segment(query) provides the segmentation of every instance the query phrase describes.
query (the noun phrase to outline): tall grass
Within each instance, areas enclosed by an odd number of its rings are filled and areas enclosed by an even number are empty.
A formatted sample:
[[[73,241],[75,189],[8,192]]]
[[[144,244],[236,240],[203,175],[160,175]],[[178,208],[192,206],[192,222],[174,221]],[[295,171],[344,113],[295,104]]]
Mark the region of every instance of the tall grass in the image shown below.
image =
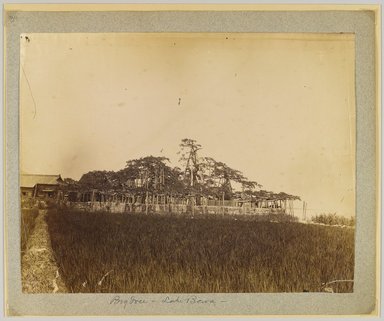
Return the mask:
[[[154,215],[93,213],[50,210],[47,219],[53,250],[68,289],[73,292],[145,293],[252,292],[288,292],[319,291],[322,283],[338,279],[353,279],[354,261],[354,230],[337,229],[324,226],[307,225],[296,223],[279,223],[223,219],[214,217],[196,218]],[[351,292],[353,288],[351,283],[335,284],[334,290],[338,292]]]
[[[26,248],[27,242],[29,238],[29,237],[32,233],[35,225],[35,220],[38,214],[38,209],[34,208],[32,209],[22,209],[21,212],[21,226],[20,224],[21,230],[20,229],[21,239],[21,253],[23,254]]]

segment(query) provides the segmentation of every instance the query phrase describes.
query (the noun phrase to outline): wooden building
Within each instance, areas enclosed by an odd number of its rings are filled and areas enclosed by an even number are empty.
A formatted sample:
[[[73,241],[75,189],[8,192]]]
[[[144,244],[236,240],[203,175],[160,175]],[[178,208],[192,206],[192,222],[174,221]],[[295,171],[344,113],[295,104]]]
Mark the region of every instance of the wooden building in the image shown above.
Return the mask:
[[[43,175],[25,174],[20,175],[20,184],[21,196],[24,198],[50,198],[54,199],[58,197],[62,193],[61,188],[64,184],[64,182],[60,175]]]

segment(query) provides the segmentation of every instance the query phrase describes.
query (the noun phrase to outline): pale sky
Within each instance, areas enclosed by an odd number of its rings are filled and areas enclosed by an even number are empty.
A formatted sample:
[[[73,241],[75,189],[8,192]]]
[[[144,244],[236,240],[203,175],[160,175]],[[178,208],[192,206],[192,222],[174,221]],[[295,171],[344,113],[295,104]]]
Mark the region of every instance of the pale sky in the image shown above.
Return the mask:
[[[20,102],[21,116],[21,170],[28,173],[60,175],[77,179],[90,170],[118,170],[124,167],[127,160],[152,155],[170,157],[172,166],[177,166],[179,144],[182,138],[195,138],[203,147],[199,155],[213,157],[244,173],[246,177],[263,185],[263,189],[299,195],[314,212],[335,212],[346,216],[354,215],[355,167],[355,123],[354,36],[344,34],[165,34],[27,34],[21,40]]]

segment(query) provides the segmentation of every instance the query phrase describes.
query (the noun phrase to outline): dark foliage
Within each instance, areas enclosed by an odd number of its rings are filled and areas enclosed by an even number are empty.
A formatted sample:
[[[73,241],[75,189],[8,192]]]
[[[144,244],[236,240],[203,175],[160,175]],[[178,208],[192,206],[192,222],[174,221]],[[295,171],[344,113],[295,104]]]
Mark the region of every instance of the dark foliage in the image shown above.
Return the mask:
[[[355,218],[353,217],[349,217],[349,218],[342,216],[338,215],[335,213],[332,213],[328,214],[321,214],[316,216],[312,218],[312,221],[316,223],[320,223],[330,225],[338,225],[351,226],[355,226]]]

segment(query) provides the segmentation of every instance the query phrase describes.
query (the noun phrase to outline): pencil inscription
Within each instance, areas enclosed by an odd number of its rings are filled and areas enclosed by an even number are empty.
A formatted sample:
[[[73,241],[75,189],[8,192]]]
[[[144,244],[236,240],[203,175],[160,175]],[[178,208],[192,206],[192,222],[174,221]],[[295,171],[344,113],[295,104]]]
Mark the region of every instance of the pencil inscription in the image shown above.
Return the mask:
[[[208,297],[198,296],[194,295],[188,296],[167,296],[160,298],[146,298],[135,296],[126,297],[122,297],[119,295],[115,295],[109,302],[109,304],[118,307],[122,307],[125,309],[130,305],[160,304],[170,305],[174,305],[174,304],[178,305],[182,304],[187,305],[211,305],[216,306],[216,300]],[[228,301],[220,300],[219,303],[225,303]]]

